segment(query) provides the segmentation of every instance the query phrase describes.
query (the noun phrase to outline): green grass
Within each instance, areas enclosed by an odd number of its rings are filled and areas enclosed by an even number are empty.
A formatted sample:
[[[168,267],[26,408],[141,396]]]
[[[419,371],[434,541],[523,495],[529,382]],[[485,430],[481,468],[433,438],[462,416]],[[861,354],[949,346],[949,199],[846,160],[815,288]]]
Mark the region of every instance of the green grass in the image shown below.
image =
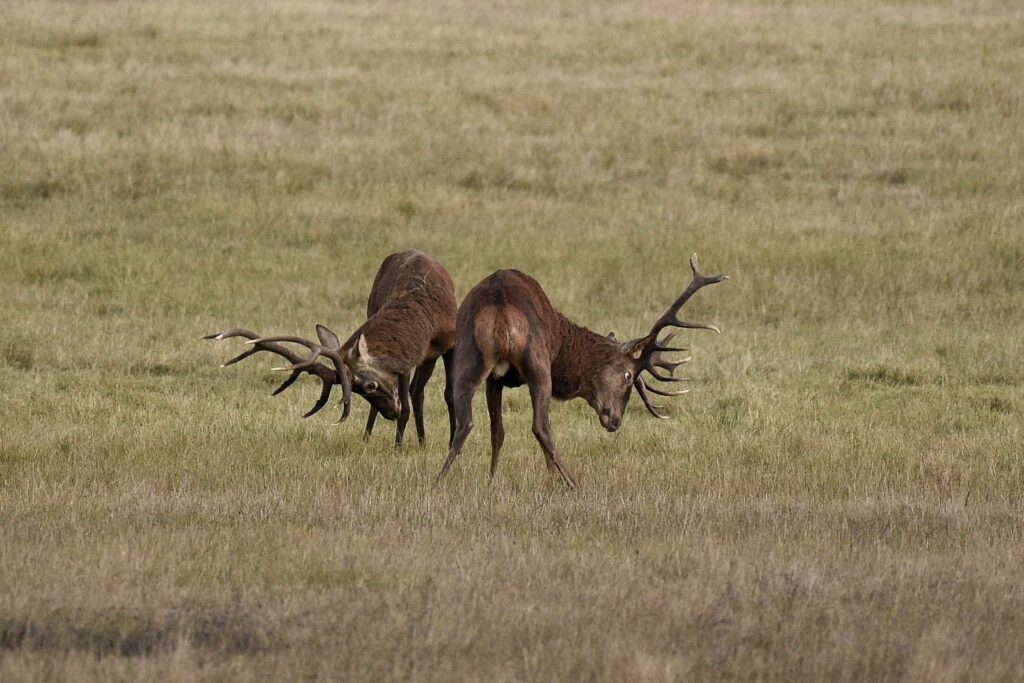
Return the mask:
[[[723,1],[714,3],[408,3],[36,2],[7,2],[0,28],[0,503],[0,679],[453,679],[546,680],[807,679],[1014,680],[1023,677],[1024,397],[1024,133],[1024,16],[1015,2],[950,0],[925,3]],[[690,334],[692,394],[671,401],[671,421],[654,421],[635,400],[618,435],[607,435],[580,401],[552,409],[554,436],[582,491],[570,495],[549,479],[530,430],[527,392],[506,393],[506,443],[497,480],[488,486],[489,441],[482,395],[476,429],[449,480],[433,490],[447,435],[439,373],[428,389],[428,445],[394,451],[387,422],[367,444],[359,439],[365,404],[345,426],[297,418],[317,396],[311,382],[270,401],[275,379],[265,358],[219,370],[237,346],[197,341],[202,334],[241,324],[263,332],[312,334],[314,322],[349,331],[359,323],[374,272],[386,253],[416,246],[445,263],[461,295],[497,267],[517,267],[535,276],[564,313],[600,332],[640,335],[687,282],[689,253],[733,279],[696,296],[689,317],[719,323],[724,335]]]

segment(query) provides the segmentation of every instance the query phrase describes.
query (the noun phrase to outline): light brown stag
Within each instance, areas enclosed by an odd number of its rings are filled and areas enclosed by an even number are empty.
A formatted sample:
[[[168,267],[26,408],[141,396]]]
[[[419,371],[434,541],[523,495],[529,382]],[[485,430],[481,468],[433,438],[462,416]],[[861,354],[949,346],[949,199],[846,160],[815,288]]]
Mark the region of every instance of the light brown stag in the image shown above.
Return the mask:
[[[423,410],[424,391],[439,358],[443,359],[446,370],[445,400],[449,411],[450,442],[455,429],[452,401],[451,374],[457,305],[452,280],[440,262],[424,252],[412,250],[389,255],[383,262],[376,276],[367,302],[367,319],[343,344],[334,332],[322,325],[316,326],[319,343],[295,336],[262,337],[248,330],[238,328],[207,336],[206,340],[247,337],[253,348],[227,362],[225,366],[239,361],[258,351],[268,351],[283,356],[291,365],[277,370],[291,370],[291,375],[273,393],[278,395],[304,373],[314,374],[322,380],[322,392],[316,404],[304,417],[314,414],[326,404],[333,386],[342,385],[344,409],[340,421],[348,417],[352,392],[362,396],[371,404],[365,431],[367,437],[371,434],[378,413],[388,420],[397,420],[395,443],[401,445],[410,413],[414,415],[419,442],[426,440]],[[305,346],[310,354],[301,357],[282,346],[282,342]],[[333,369],[317,361],[322,356],[330,360]]]

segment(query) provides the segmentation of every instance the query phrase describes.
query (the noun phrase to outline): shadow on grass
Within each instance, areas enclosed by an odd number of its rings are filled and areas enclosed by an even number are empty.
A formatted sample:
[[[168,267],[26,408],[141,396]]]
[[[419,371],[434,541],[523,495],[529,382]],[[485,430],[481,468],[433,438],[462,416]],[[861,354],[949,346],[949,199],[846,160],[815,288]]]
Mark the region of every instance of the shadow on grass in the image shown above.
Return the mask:
[[[35,364],[35,354],[32,346],[26,342],[12,340],[0,342],[0,360],[4,364],[20,370],[29,370],[33,368]]]
[[[892,387],[911,386],[919,386],[924,384],[924,379],[920,374],[900,368],[882,364],[860,369],[854,369],[847,372],[847,380],[866,382]]]
[[[27,650],[88,652],[97,655],[141,656],[172,649],[181,644],[187,643],[194,647],[225,653],[249,653],[271,650],[279,645],[272,632],[253,615],[242,611],[178,611],[162,616],[118,609],[89,614],[57,612],[35,617],[0,617],[0,651]]]
[[[16,179],[0,182],[0,200],[15,203],[22,203],[34,200],[45,200],[66,192],[65,186],[58,181],[47,179]]]

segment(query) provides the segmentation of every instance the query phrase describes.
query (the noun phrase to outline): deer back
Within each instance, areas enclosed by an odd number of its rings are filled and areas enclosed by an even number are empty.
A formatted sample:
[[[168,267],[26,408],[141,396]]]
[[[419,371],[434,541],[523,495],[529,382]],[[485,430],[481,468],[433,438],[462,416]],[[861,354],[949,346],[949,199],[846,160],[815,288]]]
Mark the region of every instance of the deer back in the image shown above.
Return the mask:
[[[396,372],[404,372],[419,365],[424,359],[442,354],[454,345],[457,306],[452,279],[440,262],[426,253],[416,250],[393,253],[384,259],[375,278],[367,303],[367,321],[357,329],[342,347],[346,353],[358,348],[360,337],[364,337],[364,344],[386,369]]]

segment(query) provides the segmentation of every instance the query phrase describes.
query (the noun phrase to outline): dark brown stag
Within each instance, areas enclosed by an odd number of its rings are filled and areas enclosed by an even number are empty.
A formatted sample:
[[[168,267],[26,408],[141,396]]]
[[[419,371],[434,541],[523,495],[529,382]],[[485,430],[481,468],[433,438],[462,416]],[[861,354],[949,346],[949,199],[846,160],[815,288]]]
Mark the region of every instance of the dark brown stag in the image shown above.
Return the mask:
[[[690,261],[694,277],[680,296],[642,337],[623,344],[577,325],[555,310],[538,282],[517,270],[498,270],[469,292],[458,311],[454,372],[454,394],[457,429],[437,481],[444,477],[461,450],[472,427],[472,397],[480,382],[486,378],[486,397],[491,426],[491,478],[495,473],[504,436],[501,412],[502,388],[528,385],[533,405],[533,432],[542,447],[549,469],[557,472],[569,488],[575,489],[577,484],[558,456],[549,426],[549,399],[566,400],[581,397],[597,412],[602,426],[611,433],[618,429],[634,387],[650,413],[664,419],[648,395],[676,396],[687,391],[669,391],[649,383],[640,373],[662,382],[683,381],[673,375],[675,369],[690,358],[670,362],[662,354],[686,350],[668,346],[674,332],[659,340],[659,334],[668,327],[708,329],[720,332],[714,325],[685,322],[677,317],[681,308],[699,288],[726,280],[724,274],[706,278],[700,271],[695,254]]]
[[[327,403],[333,385],[342,385],[344,409],[340,421],[348,417],[352,392],[362,396],[371,404],[365,432],[367,437],[371,434],[378,413],[388,420],[397,420],[395,444],[401,445],[410,413],[414,415],[419,442],[425,439],[423,412],[424,391],[439,358],[443,359],[446,370],[445,400],[449,411],[450,441],[455,429],[450,381],[457,307],[452,280],[440,262],[423,252],[413,250],[390,255],[383,262],[374,281],[367,303],[367,320],[342,344],[336,334],[321,324],[316,326],[319,343],[297,336],[262,337],[248,330],[234,329],[204,337],[211,340],[245,336],[254,347],[224,364],[229,365],[260,351],[268,351],[283,356],[291,366],[276,369],[290,371],[291,375],[274,391],[275,396],[289,386],[304,372],[318,376],[322,383],[321,395],[314,407],[302,417],[310,417]],[[304,345],[310,353],[302,357],[282,346],[280,342]],[[333,369],[317,361],[320,356],[330,359]]]

